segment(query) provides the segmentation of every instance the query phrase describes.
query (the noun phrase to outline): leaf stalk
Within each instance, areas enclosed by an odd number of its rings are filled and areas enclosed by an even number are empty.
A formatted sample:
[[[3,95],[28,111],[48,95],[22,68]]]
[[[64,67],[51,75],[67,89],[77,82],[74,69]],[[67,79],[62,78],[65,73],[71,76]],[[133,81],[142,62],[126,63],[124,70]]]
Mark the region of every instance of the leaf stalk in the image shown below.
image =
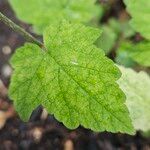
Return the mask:
[[[23,36],[28,42],[31,42],[36,44],[42,48],[44,48],[44,47],[43,43],[39,41],[29,33],[26,31],[21,27],[16,24],[7,17],[0,12],[0,21],[1,21],[6,25],[12,29],[16,32]]]

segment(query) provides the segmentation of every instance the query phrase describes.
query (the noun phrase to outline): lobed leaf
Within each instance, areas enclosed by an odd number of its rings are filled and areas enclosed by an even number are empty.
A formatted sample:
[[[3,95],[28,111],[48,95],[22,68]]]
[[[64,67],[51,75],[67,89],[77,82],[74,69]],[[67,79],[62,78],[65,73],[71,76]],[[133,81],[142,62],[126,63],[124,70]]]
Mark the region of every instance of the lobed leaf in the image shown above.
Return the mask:
[[[19,114],[24,120],[28,120],[33,109],[42,104],[47,109],[50,114],[54,114],[56,118],[69,128],[73,129],[78,127],[80,125],[95,131],[103,131],[105,130],[113,132],[125,132],[131,134],[135,133],[125,104],[125,97],[123,93],[116,82],[121,77],[121,73],[111,60],[106,57],[105,56],[103,51],[99,49],[93,44],[98,37],[100,33],[99,29],[96,29],[79,24],[74,24],[64,21],[58,25],[48,27],[44,34],[44,41],[47,51],[41,51],[41,48],[34,44],[27,44],[17,50],[11,60],[11,65],[15,68],[9,90],[9,97],[14,100],[14,104]]]

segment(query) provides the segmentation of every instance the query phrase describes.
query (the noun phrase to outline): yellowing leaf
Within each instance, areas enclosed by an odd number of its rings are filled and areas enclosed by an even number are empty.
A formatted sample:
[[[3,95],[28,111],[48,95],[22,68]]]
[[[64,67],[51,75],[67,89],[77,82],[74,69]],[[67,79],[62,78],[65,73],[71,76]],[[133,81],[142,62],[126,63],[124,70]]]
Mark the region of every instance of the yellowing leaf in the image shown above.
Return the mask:
[[[137,130],[141,130],[146,131],[150,130],[150,77],[146,73],[142,71],[138,73],[132,70],[133,69],[128,69],[120,66],[119,68],[121,69],[122,75],[118,82],[122,90],[123,90],[127,97],[126,104],[129,110],[134,126]]]

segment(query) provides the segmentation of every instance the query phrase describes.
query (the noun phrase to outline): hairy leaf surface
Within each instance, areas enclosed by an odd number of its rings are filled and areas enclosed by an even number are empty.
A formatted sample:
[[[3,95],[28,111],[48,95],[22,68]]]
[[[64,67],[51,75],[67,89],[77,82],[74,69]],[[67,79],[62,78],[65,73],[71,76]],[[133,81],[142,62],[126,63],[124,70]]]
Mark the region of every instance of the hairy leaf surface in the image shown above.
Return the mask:
[[[85,23],[91,20],[92,18],[97,16],[102,13],[102,11],[101,7],[95,4],[96,2],[96,0],[10,0],[10,2],[18,17],[22,20],[33,25],[34,25],[35,29],[38,33],[42,33],[44,31],[45,27],[49,26],[50,24],[54,24],[64,19],[71,20],[69,21],[81,22]]]
[[[47,51],[42,51],[36,44],[27,44],[21,48],[18,49],[14,55],[11,61],[14,71],[9,91],[9,95],[14,101],[16,108],[20,115],[24,120],[28,120],[33,109],[42,104],[47,109],[50,114],[54,114],[57,119],[62,122],[68,127],[73,129],[81,125],[96,131],[103,131],[105,130],[113,132],[124,132],[132,134],[134,132],[129,115],[128,111],[125,105],[125,98],[124,93],[120,90],[118,84],[115,82],[121,77],[121,73],[111,60],[106,57],[105,56],[103,51],[99,49],[93,44],[98,37],[100,33],[99,29],[95,29],[90,27],[86,27],[81,24],[71,24],[65,21],[56,26],[50,26],[45,32],[44,37],[44,41]]]
[[[130,22],[132,26],[136,31],[141,33],[144,37],[150,40],[150,18],[149,20],[150,16],[150,0],[124,0],[127,7],[127,10],[131,16],[131,22]]]
[[[127,97],[126,103],[128,107],[134,126],[137,130],[141,130],[146,131],[150,130],[150,77],[146,73],[142,71],[138,73],[132,70],[133,69],[128,69],[120,66],[119,68],[121,69],[122,75],[118,82],[122,90],[123,90]]]

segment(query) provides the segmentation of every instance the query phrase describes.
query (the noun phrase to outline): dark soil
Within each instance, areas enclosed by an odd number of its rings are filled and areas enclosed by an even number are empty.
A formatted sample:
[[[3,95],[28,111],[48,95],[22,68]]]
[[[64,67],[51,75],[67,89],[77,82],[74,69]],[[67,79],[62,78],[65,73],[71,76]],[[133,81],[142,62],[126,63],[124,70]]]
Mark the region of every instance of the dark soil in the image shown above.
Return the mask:
[[[135,136],[131,136],[124,134],[114,134],[106,132],[100,133],[96,133],[81,127],[75,130],[69,130],[62,124],[57,121],[53,116],[44,114],[42,107],[37,108],[33,113],[28,123],[24,123],[18,116],[15,111],[12,103],[7,96],[7,89],[9,85],[9,81],[11,73],[11,69],[8,62],[15,49],[23,44],[25,41],[23,38],[0,22],[0,82],[4,82],[0,86],[0,150],[59,150],[63,149],[68,150],[150,150],[150,138],[144,138],[139,131]],[[14,14],[6,0],[0,0],[0,11],[4,13],[8,17],[28,31],[30,31],[30,26],[23,23],[17,20],[14,16]],[[124,7],[121,2],[116,0],[118,7],[115,4],[102,20],[107,22],[107,17],[111,15],[115,15],[118,11],[120,13]],[[7,52],[8,49],[11,52]],[[105,0],[102,1],[105,3]]]

